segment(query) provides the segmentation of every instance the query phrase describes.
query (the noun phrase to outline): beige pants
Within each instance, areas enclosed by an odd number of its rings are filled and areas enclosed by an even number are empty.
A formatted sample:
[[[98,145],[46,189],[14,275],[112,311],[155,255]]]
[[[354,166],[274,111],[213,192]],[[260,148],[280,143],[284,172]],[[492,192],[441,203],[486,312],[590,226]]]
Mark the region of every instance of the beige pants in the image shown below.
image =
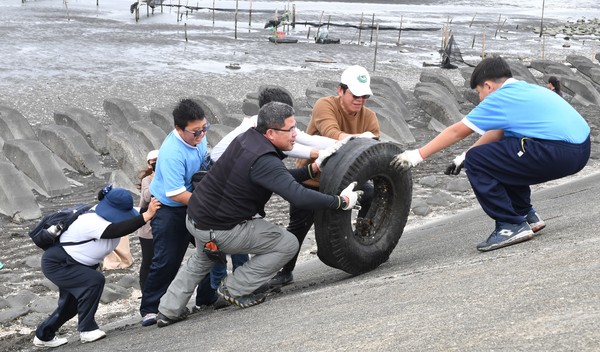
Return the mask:
[[[117,247],[109,254],[105,257],[103,262],[102,269],[106,271],[106,270],[110,270],[123,269],[130,267],[133,263],[133,258],[130,249],[129,240],[128,236],[123,236],[125,237],[121,237],[120,241]]]

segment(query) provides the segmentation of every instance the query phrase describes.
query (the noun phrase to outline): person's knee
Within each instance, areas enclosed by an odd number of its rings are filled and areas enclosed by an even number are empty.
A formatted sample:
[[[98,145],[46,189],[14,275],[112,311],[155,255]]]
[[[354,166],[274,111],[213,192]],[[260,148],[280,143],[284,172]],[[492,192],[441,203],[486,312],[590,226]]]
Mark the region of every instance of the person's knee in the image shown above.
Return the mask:
[[[298,252],[300,244],[299,243],[296,237],[291,233],[287,231],[284,231],[283,234],[281,242],[281,248],[283,253],[287,255],[291,255],[292,257]]]

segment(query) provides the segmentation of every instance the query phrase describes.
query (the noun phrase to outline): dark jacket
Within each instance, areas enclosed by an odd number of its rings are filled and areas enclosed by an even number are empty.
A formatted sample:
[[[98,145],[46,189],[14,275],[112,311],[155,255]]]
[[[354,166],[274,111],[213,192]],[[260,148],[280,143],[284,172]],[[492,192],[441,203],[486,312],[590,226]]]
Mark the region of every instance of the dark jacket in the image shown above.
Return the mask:
[[[265,213],[264,208],[274,191],[287,200],[301,207],[318,209],[323,208],[336,209],[340,207],[341,201],[339,196],[326,195],[306,188],[298,183],[312,177],[306,168],[287,170],[281,160],[285,158],[285,154],[277,148],[266,138],[254,129],[250,129],[233,140],[219,160],[202,180],[194,191],[188,205],[188,215],[192,218],[199,229],[227,230],[257,215],[264,217]]]

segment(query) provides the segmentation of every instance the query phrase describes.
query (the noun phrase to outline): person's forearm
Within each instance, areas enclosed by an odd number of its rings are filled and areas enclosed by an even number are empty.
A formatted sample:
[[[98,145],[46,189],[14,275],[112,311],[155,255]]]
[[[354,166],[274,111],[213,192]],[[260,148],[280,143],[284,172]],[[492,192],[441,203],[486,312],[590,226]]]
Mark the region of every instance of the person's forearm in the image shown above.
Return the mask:
[[[424,159],[451,145],[452,145],[470,135],[473,131],[467,127],[464,123],[458,122],[453,125],[448,127],[444,130],[437,136],[423,147],[419,149],[422,158]]]
[[[312,158],[312,152],[313,148],[310,147],[296,142],[296,144],[294,144],[293,149],[289,151],[284,151],[284,153],[290,157],[292,157],[302,159],[308,159]],[[317,157],[318,155],[318,150],[317,152]]]
[[[471,147],[471,148],[476,146],[485,144],[497,141],[501,139],[504,135],[504,131],[502,130],[490,130],[483,134]]]

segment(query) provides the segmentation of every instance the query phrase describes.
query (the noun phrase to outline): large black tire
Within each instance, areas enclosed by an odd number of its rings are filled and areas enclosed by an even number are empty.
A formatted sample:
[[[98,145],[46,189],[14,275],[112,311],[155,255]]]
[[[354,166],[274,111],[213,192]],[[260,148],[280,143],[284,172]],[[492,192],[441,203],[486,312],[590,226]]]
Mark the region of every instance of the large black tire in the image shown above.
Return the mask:
[[[329,194],[338,194],[352,182],[358,181],[357,190],[370,179],[373,183],[375,190],[372,204],[363,221],[358,224],[353,224],[352,211],[330,210],[316,211],[314,225],[319,258],[326,264],[352,274],[359,274],[372,270],[389,259],[402,234],[408,218],[412,196],[412,177],[409,169],[401,171],[388,166],[394,155],[403,152],[397,144],[379,142],[371,139],[357,138],[350,141],[323,164],[320,185],[321,192]]]

